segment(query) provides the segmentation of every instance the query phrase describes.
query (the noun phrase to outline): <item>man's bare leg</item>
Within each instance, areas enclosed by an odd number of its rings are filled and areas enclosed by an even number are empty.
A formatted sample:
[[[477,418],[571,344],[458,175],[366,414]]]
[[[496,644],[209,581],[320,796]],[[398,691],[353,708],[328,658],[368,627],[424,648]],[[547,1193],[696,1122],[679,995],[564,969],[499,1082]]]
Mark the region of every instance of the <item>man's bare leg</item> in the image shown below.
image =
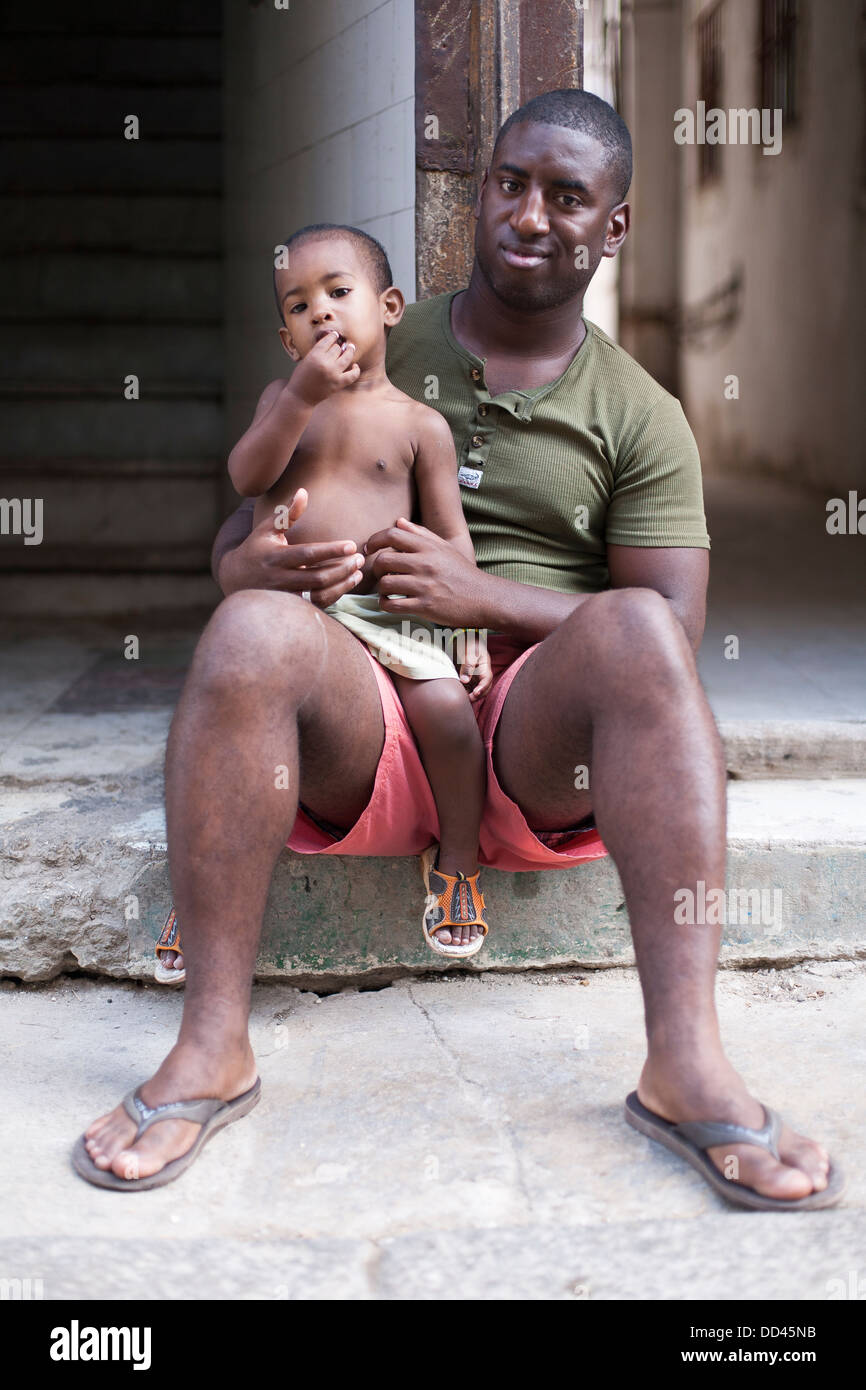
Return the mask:
[[[247,1029],[251,981],[267,894],[274,867],[294,823],[298,798],[299,743],[303,758],[302,797],[312,810],[337,824],[352,825],[369,800],[384,739],[382,711],[375,677],[360,643],[339,624],[296,596],[264,590],[244,590],[230,596],[218,607],[199,641],[173,721],[166,750],[166,817],[173,899],[182,925],[187,976],[183,1016],[177,1043],[141,1092],[147,1105],[201,1097],[233,1098],[252,1086],[257,1074]],[[191,1147],[200,1126],[187,1121],[166,1121],[152,1127],[129,1149],[136,1128],[121,1106],[89,1127],[87,1148],[96,1165],[127,1177],[148,1176]],[[288,768],[288,788],[277,787],[279,767]]]
[[[707,891],[725,886],[725,765],[720,741],[684,634],[666,600],[652,590],[606,591],[582,606],[547,639],[516,676],[505,703],[494,745],[494,762],[500,782],[536,830],[567,828],[593,811],[598,829],[616,864],[625,892],[645,1006],[648,1054],[637,1090],[643,1105],[673,1122],[702,1119],[762,1126],[763,1112],[723,1053],[714,1001],[715,969],[721,932],[714,926],[675,926],[674,893],[704,880]],[[768,1195],[791,1200],[827,1186],[826,1150],[784,1127],[780,1142],[781,1164],[755,1146],[733,1145],[708,1150],[721,1170],[729,1153],[738,1157],[740,1182]],[[575,767],[589,767],[589,791],[574,791]]]

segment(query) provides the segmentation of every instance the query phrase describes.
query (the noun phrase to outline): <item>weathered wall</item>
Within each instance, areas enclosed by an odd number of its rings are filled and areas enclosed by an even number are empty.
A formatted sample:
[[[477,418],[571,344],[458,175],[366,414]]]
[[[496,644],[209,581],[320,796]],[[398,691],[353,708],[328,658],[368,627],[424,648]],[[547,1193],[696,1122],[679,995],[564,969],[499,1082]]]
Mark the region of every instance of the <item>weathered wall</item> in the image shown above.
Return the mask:
[[[583,86],[583,34],[585,7],[570,0],[416,0],[416,236],[419,297],[426,298],[467,284],[473,262],[475,226],[473,211],[483,171],[489,162],[498,128],[512,111],[540,93],[560,87]]]
[[[621,263],[620,342],[667,389],[678,395],[678,341],[676,328],[678,308],[680,249],[680,149],[673,143],[673,112],[682,102],[682,0],[661,6],[654,0],[635,0],[623,15],[623,114],[633,138],[634,172],[630,196],[633,218],[630,234],[618,259]]]
[[[722,148],[722,178],[699,189],[696,146],[674,146],[683,182],[681,294],[687,324],[691,309],[740,271],[743,282],[738,310],[731,326],[708,335],[703,345],[691,335],[684,341],[681,362],[684,403],[700,443],[705,469],[772,472],[835,494],[863,482],[862,384],[866,370],[863,330],[864,215],[866,211],[863,93],[864,25],[860,0],[836,0],[833,6],[803,3],[805,29],[801,51],[802,117],[798,128],[784,129],[781,154],[764,157],[759,146],[729,145]],[[758,104],[755,59],[759,7],[750,0],[726,0],[722,9],[723,107],[751,107]],[[689,0],[685,8],[685,84],[680,105],[695,107],[697,77],[693,21],[705,5]],[[739,376],[739,400],[725,400],[723,382],[728,373]]]
[[[286,373],[289,361],[280,347],[271,286],[272,249],[301,224],[322,221],[345,222],[362,227],[385,244],[398,283],[409,301],[414,299],[414,0],[291,0],[288,10],[277,10],[269,0],[254,7],[245,0],[225,0],[226,70],[227,430],[228,448],[245,428],[260,391],[269,380]],[[225,510],[237,499],[226,477]]]

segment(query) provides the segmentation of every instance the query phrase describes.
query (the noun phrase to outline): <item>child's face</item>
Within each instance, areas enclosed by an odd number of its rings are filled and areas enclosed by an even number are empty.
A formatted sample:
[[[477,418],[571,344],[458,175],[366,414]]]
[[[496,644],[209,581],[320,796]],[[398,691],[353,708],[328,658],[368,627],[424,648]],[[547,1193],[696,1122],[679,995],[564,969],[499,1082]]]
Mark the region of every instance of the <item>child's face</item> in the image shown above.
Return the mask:
[[[329,329],[337,329],[341,339],[353,342],[357,348],[353,358],[363,366],[365,356],[377,348],[384,354],[386,325],[394,325],[402,315],[403,297],[394,287],[378,295],[371,278],[369,268],[351,240],[328,239],[303,241],[289,251],[289,267],[277,271],[277,287],[285,326],[279,331],[286,350],[295,361],[300,361]]]

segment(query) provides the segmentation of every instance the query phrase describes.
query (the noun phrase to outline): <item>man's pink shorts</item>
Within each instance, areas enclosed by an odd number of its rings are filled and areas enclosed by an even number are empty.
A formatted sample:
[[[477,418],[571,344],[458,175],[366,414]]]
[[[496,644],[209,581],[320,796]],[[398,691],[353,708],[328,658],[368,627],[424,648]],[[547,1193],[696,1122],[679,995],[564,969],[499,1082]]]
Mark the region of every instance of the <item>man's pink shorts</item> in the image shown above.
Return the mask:
[[[356,824],[340,838],[327,832],[300,807],[287,847],[302,854],[361,855],[387,857],[414,856],[438,840],[438,819],[434,800],[411,730],[388,671],[364,648],[376,675],[385,723],[385,740],[370,800]],[[525,648],[506,637],[492,636],[488,645],[495,678],[487,695],[473,707],[487,754],[487,790],[479,843],[479,863],[505,871],[528,871],[569,867],[607,854],[596,828],[550,833],[540,832],[546,842],[530,829],[519,807],[500,787],[493,767],[492,748],[495,731],[512,680],[538,644]]]

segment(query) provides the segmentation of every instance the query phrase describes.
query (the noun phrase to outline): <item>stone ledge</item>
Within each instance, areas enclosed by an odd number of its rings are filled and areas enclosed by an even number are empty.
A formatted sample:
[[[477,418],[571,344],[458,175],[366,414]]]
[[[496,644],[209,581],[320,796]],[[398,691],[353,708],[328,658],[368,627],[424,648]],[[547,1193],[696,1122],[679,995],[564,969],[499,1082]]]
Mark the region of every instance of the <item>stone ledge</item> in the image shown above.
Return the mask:
[[[7,790],[0,799],[0,872],[4,882],[0,923],[0,974],[35,982],[76,970],[118,978],[145,979],[152,975],[153,947],[168,909],[170,892],[163,813],[154,781],[127,785],[113,794],[57,787]],[[722,960],[730,965],[854,956],[866,950],[866,924],[863,907],[866,867],[866,781],[753,782],[729,785],[729,890],[781,895],[781,920],[742,920],[726,928]],[[259,979],[280,978],[322,990],[361,983],[372,987],[402,976],[447,970],[425,947],[420,929],[422,899],[416,861],[303,856],[282,853],[270,889],[257,968]],[[481,957],[461,968],[515,970],[626,965],[634,961],[621,885],[609,858],[563,872],[512,874],[486,870],[484,882],[493,931]]]

